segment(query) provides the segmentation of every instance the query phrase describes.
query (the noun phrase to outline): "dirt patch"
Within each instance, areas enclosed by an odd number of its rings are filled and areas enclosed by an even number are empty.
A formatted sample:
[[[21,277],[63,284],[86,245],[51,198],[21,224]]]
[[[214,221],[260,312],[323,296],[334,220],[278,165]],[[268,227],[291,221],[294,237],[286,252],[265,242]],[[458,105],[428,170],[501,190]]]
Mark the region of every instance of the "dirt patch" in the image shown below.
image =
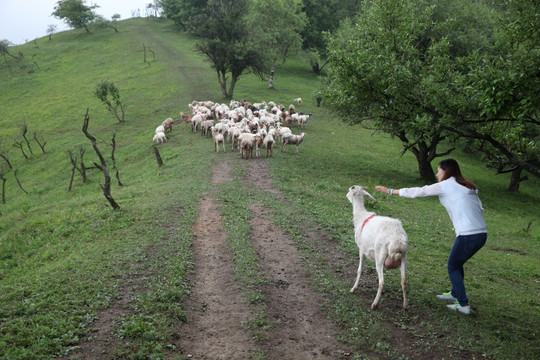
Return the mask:
[[[267,209],[259,205],[249,206],[255,217],[250,222],[252,230],[252,240],[260,260],[260,264],[265,272],[268,283],[262,291],[268,302],[268,312],[274,325],[270,331],[269,340],[261,344],[265,354],[272,354],[267,358],[276,359],[342,359],[349,353],[345,345],[339,343],[336,339],[336,330],[333,324],[327,319],[327,315],[321,308],[322,300],[320,294],[316,293],[310,286],[304,265],[292,239],[270,221],[270,216]]]
[[[200,199],[199,216],[194,228],[196,236],[193,246],[195,265],[196,263],[194,276],[191,280],[192,285],[191,296],[186,302],[187,320],[180,328],[181,347],[184,355],[194,359],[252,359],[255,345],[250,333],[244,328],[243,323],[249,319],[251,314],[240,287],[234,280],[234,268],[233,261],[226,243],[226,234],[223,228],[219,212],[215,207],[219,204],[210,197]],[[222,179],[221,175],[214,180]]]

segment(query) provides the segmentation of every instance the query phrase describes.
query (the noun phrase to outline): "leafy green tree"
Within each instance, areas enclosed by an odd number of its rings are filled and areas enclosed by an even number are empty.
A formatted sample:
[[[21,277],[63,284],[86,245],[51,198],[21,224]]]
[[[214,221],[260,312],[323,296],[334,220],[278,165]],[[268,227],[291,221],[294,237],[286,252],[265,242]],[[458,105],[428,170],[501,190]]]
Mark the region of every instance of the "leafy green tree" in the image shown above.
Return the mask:
[[[77,29],[84,28],[89,33],[90,31],[88,26],[96,17],[94,9],[100,7],[97,5],[86,6],[84,0],[60,0],[55,7],[52,15],[63,20],[71,27]]]
[[[301,50],[302,42],[301,33],[305,26],[306,22],[306,17],[302,10],[302,0],[256,0],[251,19],[251,28],[258,34],[260,42],[266,50],[271,67],[271,72],[269,82],[269,88],[274,88],[273,83],[276,63],[280,62],[284,63],[289,55],[297,53]]]
[[[484,54],[477,52],[471,54],[461,62],[447,69],[453,72],[451,97],[443,95],[440,102],[440,111],[453,115],[444,127],[448,130],[473,140],[477,147],[485,154],[489,166],[497,169],[497,173],[512,173],[508,190],[517,191],[520,183],[528,177],[520,175],[524,170],[536,177],[540,177],[540,148],[538,141],[540,134],[540,100],[538,96],[540,87],[540,3],[533,0],[508,0],[500,10],[496,34],[496,45],[492,53]]]
[[[95,96],[103,102],[106,106],[108,111],[112,114],[122,123],[124,122],[126,106],[121,102],[120,97],[120,92],[118,88],[114,83],[110,81],[104,80],[97,86],[95,92]]]
[[[449,134],[440,130],[439,123],[442,115],[426,110],[430,105],[426,94],[436,71],[440,70],[436,65],[440,58],[445,59],[447,48],[441,47],[436,51],[432,51],[433,43],[423,38],[430,23],[433,12],[433,7],[416,6],[413,2],[404,2],[399,0],[379,1],[375,0],[369,4],[355,21],[345,21],[335,35],[329,38],[328,52],[330,65],[329,74],[329,81],[324,90],[328,105],[353,124],[370,122],[377,129],[398,137],[404,144],[403,152],[411,151],[417,159],[421,178],[428,182],[435,181],[435,176],[430,163],[434,158],[448,154],[451,150],[440,153],[437,148]]]
[[[208,0],[161,0],[161,6],[163,10],[163,14],[169,19],[173,20],[175,24],[182,28],[185,32],[193,29],[191,23],[196,24],[200,19],[208,3]]]
[[[212,68],[216,70],[217,75],[222,94],[225,98],[232,98],[235,86],[239,78],[248,71],[255,73],[262,79],[266,68],[266,50],[260,40],[260,34],[249,26],[253,3],[249,0],[209,0],[208,5],[202,20],[194,24],[194,32],[199,38],[195,48],[207,57],[211,64]],[[227,89],[227,83],[230,74],[230,84]]]
[[[307,19],[306,25],[301,34],[303,41],[303,49],[307,51],[311,58],[312,69],[317,75],[323,69],[326,63],[326,43],[323,34],[332,32],[339,28],[340,21],[355,17],[360,9],[361,0],[303,0],[304,5],[304,9]]]

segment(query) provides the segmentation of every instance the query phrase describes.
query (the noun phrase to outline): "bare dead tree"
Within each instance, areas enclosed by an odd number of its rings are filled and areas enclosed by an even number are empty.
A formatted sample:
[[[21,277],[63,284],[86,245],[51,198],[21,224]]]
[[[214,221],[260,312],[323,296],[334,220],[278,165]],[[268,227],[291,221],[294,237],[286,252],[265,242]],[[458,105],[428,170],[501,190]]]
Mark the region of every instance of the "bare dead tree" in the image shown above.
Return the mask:
[[[73,165],[71,171],[71,175],[68,191],[69,192],[71,191],[74,178],[75,174],[75,171],[78,170],[77,163],[77,155],[76,155],[72,152],[74,151],[70,149],[69,151],[68,149],[68,153],[70,157],[71,164]]]
[[[112,196],[110,192],[111,186],[111,182],[110,175],[107,168],[106,162],[98,147],[96,138],[91,135],[88,131],[89,117],[89,109],[87,109],[85,116],[82,130],[85,135],[92,143],[92,145],[100,161],[100,164],[94,163],[96,167],[100,169],[103,172],[105,180],[105,184],[99,184],[102,190],[105,197],[109,202],[112,207],[116,210],[120,209],[120,206],[116,202]]]
[[[47,153],[46,152],[45,150],[45,146],[47,142],[41,134],[40,139],[38,139],[38,136],[36,132],[34,132],[34,138],[36,142],[37,142],[41,149],[43,154]]]
[[[113,133],[112,142],[112,152],[111,157],[113,164],[113,169],[116,170],[116,178],[119,186],[123,186],[123,184],[120,179],[119,175],[119,171],[117,165],[117,164],[115,157],[116,143],[115,136],[116,138],[116,133]]]
[[[2,181],[2,203],[4,204],[6,203],[5,192],[5,186],[7,179],[4,177],[5,173],[3,172],[0,173],[0,178]]]
[[[22,153],[23,156],[27,159],[28,159],[28,157],[25,152],[24,149],[23,145],[22,140],[16,140],[13,145],[15,147],[20,149]]]
[[[157,146],[152,147],[154,148],[154,153],[156,157],[157,162],[159,167],[163,166],[163,162],[158,149]]]
[[[25,122],[21,126],[21,135],[25,141],[27,146],[29,150],[31,155],[33,155],[33,152],[28,139],[27,139],[26,135],[28,131],[28,128]]]
[[[0,156],[7,164],[10,170],[13,169],[13,168],[7,156],[4,152],[0,152]]]
[[[15,169],[14,174],[15,178],[20,189],[27,195],[28,195],[28,192],[23,188],[21,183],[17,175],[18,169]]]

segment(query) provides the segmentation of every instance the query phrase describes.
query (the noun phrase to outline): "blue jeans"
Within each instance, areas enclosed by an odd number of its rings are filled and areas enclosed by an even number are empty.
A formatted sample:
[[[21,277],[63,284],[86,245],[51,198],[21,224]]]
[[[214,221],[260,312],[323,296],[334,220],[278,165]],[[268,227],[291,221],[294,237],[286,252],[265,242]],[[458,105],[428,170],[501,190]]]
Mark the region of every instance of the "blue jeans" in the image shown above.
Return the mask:
[[[458,299],[461,306],[466,306],[470,304],[466,294],[464,283],[464,271],[463,266],[467,260],[471,258],[477,251],[483,247],[487,239],[487,233],[477,233],[479,234],[457,236],[449,256],[447,265],[449,278],[452,285],[451,295]]]

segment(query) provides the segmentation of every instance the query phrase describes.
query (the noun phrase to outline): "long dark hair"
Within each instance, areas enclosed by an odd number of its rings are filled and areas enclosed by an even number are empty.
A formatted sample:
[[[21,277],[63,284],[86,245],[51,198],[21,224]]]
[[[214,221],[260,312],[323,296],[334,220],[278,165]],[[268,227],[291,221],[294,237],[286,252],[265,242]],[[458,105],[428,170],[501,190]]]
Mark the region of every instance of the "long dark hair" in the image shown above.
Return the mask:
[[[476,190],[477,188],[474,183],[464,178],[461,172],[459,165],[455,159],[450,158],[441,161],[438,165],[444,172],[444,176],[443,176],[442,180],[445,180],[451,177],[455,177],[456,181],[461,185],[473,190]]]

